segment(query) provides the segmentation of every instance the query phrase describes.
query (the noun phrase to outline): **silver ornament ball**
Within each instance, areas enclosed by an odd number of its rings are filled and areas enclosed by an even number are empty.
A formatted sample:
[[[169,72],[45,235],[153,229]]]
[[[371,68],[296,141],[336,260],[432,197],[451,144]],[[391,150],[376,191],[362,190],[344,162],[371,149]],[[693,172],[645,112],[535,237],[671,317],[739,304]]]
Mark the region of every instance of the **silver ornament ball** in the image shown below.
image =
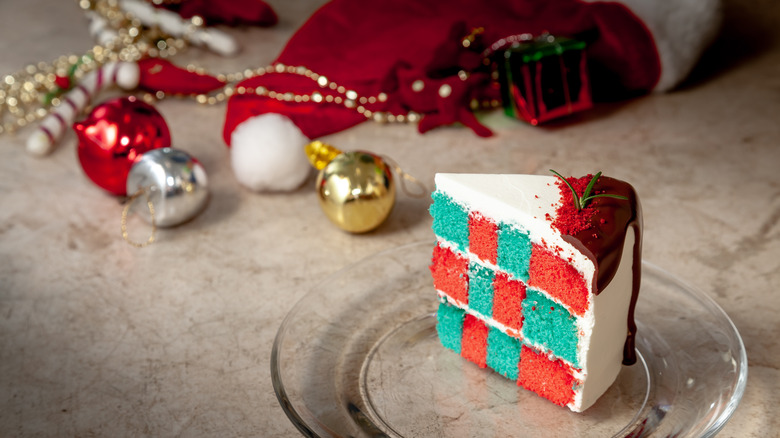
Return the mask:
[[[146,192],[154,208],[154,221],[157,226],[166,227],[178,225],[191,219],[203,210],[208,200],[207,176],[204,168],[198,161],[186,152],[172,148],[161,148],[146,152],[131,168],[126,181],[128,195],[132,195],[142,189]],[[137,202],[133,209],[151,223],[150,213],[142,208],[143,202]],[[145,199],[142,195],[138,199]]]

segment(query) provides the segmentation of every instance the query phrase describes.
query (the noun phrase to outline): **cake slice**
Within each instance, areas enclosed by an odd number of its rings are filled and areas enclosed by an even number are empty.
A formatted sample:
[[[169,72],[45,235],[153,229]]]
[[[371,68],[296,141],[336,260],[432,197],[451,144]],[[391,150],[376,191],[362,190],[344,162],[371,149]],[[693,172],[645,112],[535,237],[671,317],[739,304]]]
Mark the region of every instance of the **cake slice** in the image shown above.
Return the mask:
[[[599,175],[579,178],[527,175],[436,174],[436,186],[430,211],[437,240],[430,269],[440,302],[437,314],[437,330],[441,343],[481,367],[488,367],[557,404],[579,413],[591,406],[614,381],[622,365],[635,363],[633,311],[639,289],[641,265],[641,213],[637,195],[628,183]],[[587,200],[584,207],[577,205],[587,193],[598,197]]]

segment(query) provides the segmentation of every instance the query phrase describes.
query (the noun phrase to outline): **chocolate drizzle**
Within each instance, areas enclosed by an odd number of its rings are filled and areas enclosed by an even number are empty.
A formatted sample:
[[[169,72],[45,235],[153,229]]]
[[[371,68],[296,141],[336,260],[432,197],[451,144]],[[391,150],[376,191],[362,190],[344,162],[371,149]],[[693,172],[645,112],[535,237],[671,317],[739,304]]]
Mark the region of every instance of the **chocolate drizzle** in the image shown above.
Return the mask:
[[[641,270],[642,221],[641,207],[638,198],[632,186],[622,181],[602,176],[594,186],[595,193],[605,193],[624,196],[629,200],[602,197],[596,198],[587,206],[595,211],[590,220],[590,226],[570,236],[563,236],[565,240],[595,262],[596,273],[592,290],[597,294],[604,290],[614,277],[621,260],[626,234],[631,227],[636,235],[633,251],[633,275],[632,294],[628,314],[627,334],[624,350],[623,364],[630,365],[636,363],[635,342],[636,325],[634,318],[634,312],[640,286]]]

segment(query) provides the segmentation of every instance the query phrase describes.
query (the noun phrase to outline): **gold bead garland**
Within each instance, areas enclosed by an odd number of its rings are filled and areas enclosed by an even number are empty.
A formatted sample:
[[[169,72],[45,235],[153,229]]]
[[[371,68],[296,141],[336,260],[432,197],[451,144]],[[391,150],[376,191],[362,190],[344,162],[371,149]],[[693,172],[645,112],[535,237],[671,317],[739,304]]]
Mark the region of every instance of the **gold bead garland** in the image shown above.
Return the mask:
[[[44,117],[48,112],[42,104],[46,95],[55,92],[58,88],[55,81],[57,76],[67,76],[70,69],[76,66],[73,75],[74,79],[79,79],[88,71],[92,69],[95,62],[93,55],[88,54],[81,57],[74,55],[61,57],[49,63],[30,64],[21,71],[4,76],[0,82],[0,133],[7,132],[13,132],[17,129]],[[50,106],[58,106],[61,102],[55,97],[50,100]]]
[[[206,69],[190,64],[186,66],[187,71],[203,75],[210,75],[228,84],[219,91],[209,94],[200,94],[194,97],[199,104],[208,105],[219,104],[234,95],[254,95],[271,98],[280,101],[300,103],[310,102],[320,104],[333,104],[340,105],[364,115],[366,119],[381,123],[418,123],[423,115],[412,110],[405,114],[395,114],[385,111],[372,111],[366,106],[386,102],[388,98],[387,93],[381,92],[374,96],[361,96],[355,91],[347,88],[319,74],[304,66],[289,66],[281,63],[277,63],[262,67],[226,74],[222,73],[214,75],[209,73]],[[338,94],[328,93],[324,94],[317,91],[307,94],[299,94],[271,90],[263,86],[253,87],[240,86],[235,84],[245,79],[263,76],[269,74],[292,74],[308,78],[315,82],[322,90],[329,90]],[[494,100],[479,102],[475,99],[470,103],[470,107],[475,110],[480,108],[495,108],[500,106],[500,101]],[[161,100],[168,96],[159,91],[155,94],[147,93],[143,99],[148,103],[152,103],[156,100]]]
[[[50,62],[41,62],[29,65],[17,72],[3,76],[0,80],[0,134],[7,132],[12,133],[16,130],[45,117],[53,107],[63,104],[58,97],[58,92],[63,92],[56,83],[57,77],[67,77],[76,83],[87,74],[108,62],[117,61],[135,62],[145,56],[166,58],[175,54],[187,47],[186,37],[175,38],[165,34],[158,28],[144,28],[139,20],[131,14],[121,10],[115,0],[77,0],[79,7],[85,11],[96,14],[105,20],[108,27],[117,33],[116,38],[103,45],[96,45],[84,54],[62,56]],[[193,16],[193,28],[198,27],[202,20]]]
[[[381,92],[373,96],[361,96],[355,91],[347,88],[319,74],[304,66],[288,66],[281,63],[277,63],[261,67],[228,74],[221,73],[215,75],[208,73],[206,69],[190,64],[185,67],[187,71],[203,75],[210,75],[228,84],[218,91],[210,94],[200,94],[193,97],[197,103],[205,105],[213,105],[221,103],[233,95],[255,95],[287,102],[303,103],[332,104],[340,105],[364,115],[367,119],[382,123],[392,122],[399,123],[418,123],[422,117],[418,112],[410,111],[405,114],[394,114],[383,111],[372,111],[366,106],[386,102],[388,98],[386,93]],[[298,94],[290,92],[279,92],[263,86],[249,87],[237,85],[237,83],[246,79],[263,76],[269,74],[292,74],[308,78],[315,82],[321,90],[331,90],[330,94],[317,91],[307,94]],[[146,93],[143,98],[148,103],[163,99],[168,96],[161,92],[155,93]]]

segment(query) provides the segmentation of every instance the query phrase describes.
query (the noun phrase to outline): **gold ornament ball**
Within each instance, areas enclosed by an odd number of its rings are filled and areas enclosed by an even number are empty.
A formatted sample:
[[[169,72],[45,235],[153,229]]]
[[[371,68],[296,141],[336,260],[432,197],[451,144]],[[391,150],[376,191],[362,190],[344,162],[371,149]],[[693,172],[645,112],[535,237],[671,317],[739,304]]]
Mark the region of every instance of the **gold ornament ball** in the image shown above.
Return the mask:
[[[391,212],[395,201],[395,187],[391,169],[378,155],[361,151],[351,151],[337,156],[320,171],[316,183],[317,192],[321,207],[328,218],[341,229],[354,233],[362,233],[370,231],[381,225]]]

